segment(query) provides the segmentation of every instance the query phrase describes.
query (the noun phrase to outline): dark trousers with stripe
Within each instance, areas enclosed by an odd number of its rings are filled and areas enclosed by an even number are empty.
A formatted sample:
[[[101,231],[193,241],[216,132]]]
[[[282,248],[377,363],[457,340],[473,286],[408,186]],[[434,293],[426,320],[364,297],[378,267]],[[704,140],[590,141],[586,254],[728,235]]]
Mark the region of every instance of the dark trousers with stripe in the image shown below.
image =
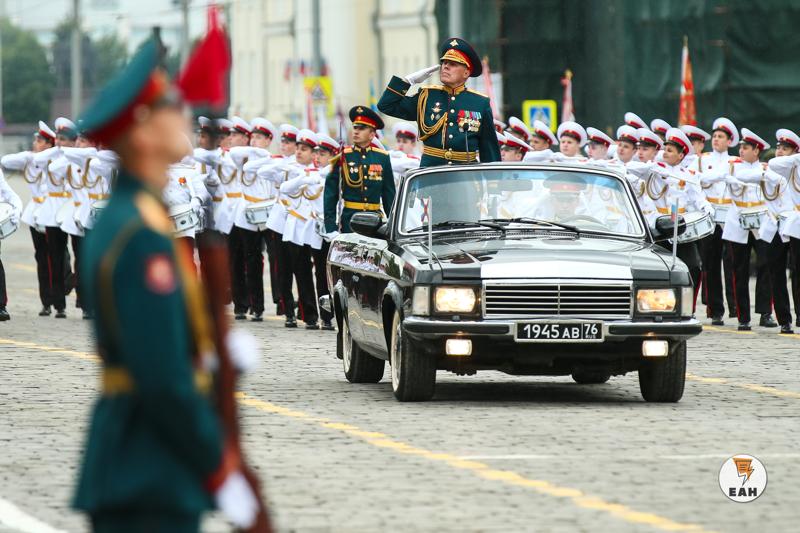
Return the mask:
[[[318,317],[314,287],[314,280],[312,269],[310,247],[302,246],[289,242],[281,241],[281,258],[288,268],[282,269],[281,286],[281,291],[286,306],[285,310],[287,318],[294,315],[293,300],[291,293],[292,281],[296,282],[298,290],[298,318],[308,324],[317,323]]]
[[[723,317],[725,310],[723,295],[723,286],[722,263],[723,252],[722,229],[721,225],[715,225],[714,233],[703,239],[699,242],[702,258],[702,287],[703,301],[706,305],[707,317]]]
[[[795,316],[796,321],[800,322],[800,239],[792,237],[790,237],[789,250],[789,268],[792,277],[791,290]]]
[[[270,283],[270,287],[273,303],[277,305],[279,314],[284,314],[285,310],[281,296],[281,289],[280,280],[282,265],[280,261],[280,245],[282,236],[275,231],[267,229],[262,234],[265,243],[269,265]]]
[[[249,301],[246,280],[245,239],[244,230],[236,226],[233,226],[229,235],[228,241],[230,258],[231,286],[235,314],[243,314],[248,312],[249,308]]]
[[[40,300],[43,307],[48,307],[53,305],[51,293],[51,272],[48,257],[48,251],[46,234],[39,232],[33,228],[29,227],[34,248],[34,255],[36,264],[39,294]]]
[[[81,286],[79,277],[80,267],[81,248],[82,246],[83,237],[79,236],[71,235],[69,236],[74,259],[74,273],[75,279],[74,279],[76,295],[76,308],[82,308],[81,299]]]
[[[50,274],[51,297],[52,305],[58,310],[64,310],[66,307],[65,288],[65,273],[69,270],[66,261],[67,245],[68,235],[58,227],[46,227],[47,251],[47,255],[50,267]]]
[[[5,308],[8,302],[6,284],[6,280],[4,267],[2,261],[1,254],[0,250],[0,308]],[[0,247],[2,242],[0,241]]]
[[[763,271],[769,282],[770,307],[774,307],[777,322],[782,325],[791,323],[792,319],[786,273],[787,261],[789,250],[789,244],[782,241],[777,231],[772,241],[768,243],[761,240],[763,253],[758,259],[759,272]]]
[[[749,284],[751,268],[750,267],[752,250],[755,250],[757,257],[766,257],[767,243],[756,239],[750,231],[748,235],[748,242],[745,244],[727,241],[728,249],[733,267],[733,279],[734,297],[736,302],[738,322],[743,323],[749,323],[751,319]],[[763,289],[768,281],[767,268],[761,268],[756,283],[756,313],[763,314],[771,312],[771,288],[768,293]]]
[[[317,298],[330,294],[326,272],[327,262],[327,257],[330,246],[328,242],[323,241],[321,249],[318,250],[311,248],[311,253],[314,265],[314,274],[316,286],[316,292]],[[319,312],[321,320],[326,322],[331,321],[333,317],[332,313],[320,307]]]
[[[263,274],[264,267],[263,250],[263,237],[261,232],[241,229],[244,242],[245,270],[246,287],[249,306],[252,313],[264,313],[264,297]]]

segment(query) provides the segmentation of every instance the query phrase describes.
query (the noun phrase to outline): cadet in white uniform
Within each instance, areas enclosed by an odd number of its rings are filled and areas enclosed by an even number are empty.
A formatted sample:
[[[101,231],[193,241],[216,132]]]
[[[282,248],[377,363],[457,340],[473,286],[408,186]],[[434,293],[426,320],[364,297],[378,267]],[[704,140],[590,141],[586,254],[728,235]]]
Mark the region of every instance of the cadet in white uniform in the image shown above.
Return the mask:
[[[789,264],[792,275],[792,298],[794,303],[795,325],[800,326],[800,271],[800,167],[800,136],[787,129],[779,129],[776,134],[777,140],[776,157],[769,161],[768,165],[770,170],[782,176],[787,181],[783,192],[784,202],[782,218],[780,224],[780,234],[785,238],[789,238]]]
[[[572,121],[567,121],[560,124],[557,131],[557,136],[559,140],[559,146],[560,152],[555,154],[553,158],[556,161],[563,161],[584,162],[585,159],[580,152],[588,140],[586,131],[579,123]]]
[[[36,215],[46,199],[42,192],[43,180],[47,178],[44,171],[47,161],[40,163],[34,162],[34,154],[38,153],[51,148],[55,145],[56,135],[45,122],[39,121],[38,129],[33,138],[31,150],[3,156],[0,163],[4,168],[20,172],[31,190],[31,199],[25,207],[21,216],[21,221],[28,225],[34,247],[40,301],[42,306],[38,316],[50,316],[52,304],[51,271],[47,251],[47,244],[44,227],[36,225]]]
[[[589,127],[586,131],[588,138],[588,152],[591,160],[600,161],[605,161],[608,159],[609,149],[613,142],[613,140],[606,134],[597,128]]]
[[[18,226],[22,212],[23,206],[21,199],[11,188],[7,183],[3,174],[2,170],[0,170],[0,203],[11,204],[12,210],[10,221],[13,225]],[[10,320],[10,316],[7,310],[8,298],[7,293],[5,271],[0,257],[0,321],[5,321]]]
[[[555,135],[546,124],[539,120],[535,120],[533,124],[529,145],[533,148],[524,155],[523,161],[530,162],[537,162],[548,161],[552,159],[554,154],[551,147],[559,143]]]

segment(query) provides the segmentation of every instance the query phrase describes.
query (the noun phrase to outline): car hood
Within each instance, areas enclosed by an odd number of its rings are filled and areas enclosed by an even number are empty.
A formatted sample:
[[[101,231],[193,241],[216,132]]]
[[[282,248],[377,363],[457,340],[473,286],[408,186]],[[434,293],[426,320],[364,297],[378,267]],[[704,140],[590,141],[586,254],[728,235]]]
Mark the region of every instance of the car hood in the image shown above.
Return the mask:
[[[585,236],[580,238],[538,238],[454,241],[434,243],[433,252],[440,266],[443,279],[502,279],[535,277],[540,278],[627,279],[670,280],[670,275],[664,251],[647,243]]]

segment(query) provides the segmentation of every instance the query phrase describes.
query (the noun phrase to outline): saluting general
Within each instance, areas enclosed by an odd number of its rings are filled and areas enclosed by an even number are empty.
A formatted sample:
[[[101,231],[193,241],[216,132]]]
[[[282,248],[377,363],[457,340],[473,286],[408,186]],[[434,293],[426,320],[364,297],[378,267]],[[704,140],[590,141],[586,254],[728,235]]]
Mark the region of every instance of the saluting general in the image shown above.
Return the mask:
[[[424,144],[420,167],[473,163],[477,161],[488,162],[501,160],[489,98],[464,86],[469,77],[477,77],[483,72],[480,58],[470,44],[459,38],[451,38],[444,41],[440,49],[440,64],[415,72],[404,77],[393,76],[378,103],[378,109],[385,114],[405,120],[416,121],[419,131],[419,138]],[[442,85],[421,87],[414,95],[406,95],[411,86],[425,81],[438,69]]]

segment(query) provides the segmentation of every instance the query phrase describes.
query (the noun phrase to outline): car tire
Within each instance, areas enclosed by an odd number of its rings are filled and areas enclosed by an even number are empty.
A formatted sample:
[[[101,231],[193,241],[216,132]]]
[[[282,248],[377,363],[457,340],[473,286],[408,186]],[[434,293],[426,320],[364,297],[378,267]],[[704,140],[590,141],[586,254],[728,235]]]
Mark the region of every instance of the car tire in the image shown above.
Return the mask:
[[[434,396],[436,377],[436,368],[435,359],[419,350],[403,331],[402,317],[399,311],[395,310],[392,322],[390,353],[390,359],[392,378],[392,387],[395,398],[400,401],[405,402],[428,401]]]
[[[343,368],[346,379],[352,383],[377,383],[381,381],[384,373],[385,361],[371,356],[357,345],[351,335],[346,317],[343,316],[341,332],[342,354]]]
[[[572,373],[572,377],[575,382],[579,384],[602,384],[607,382],[611,377],[610,373],[597,370],[577,370]]]
[[[687,349],[686,340],[670,344],[669,355],[665,358],[644,359],[638,372],[640,389],[643,398],[649,402],[676,402],[680,400],[684,391],[686,372],[686,361]]]

